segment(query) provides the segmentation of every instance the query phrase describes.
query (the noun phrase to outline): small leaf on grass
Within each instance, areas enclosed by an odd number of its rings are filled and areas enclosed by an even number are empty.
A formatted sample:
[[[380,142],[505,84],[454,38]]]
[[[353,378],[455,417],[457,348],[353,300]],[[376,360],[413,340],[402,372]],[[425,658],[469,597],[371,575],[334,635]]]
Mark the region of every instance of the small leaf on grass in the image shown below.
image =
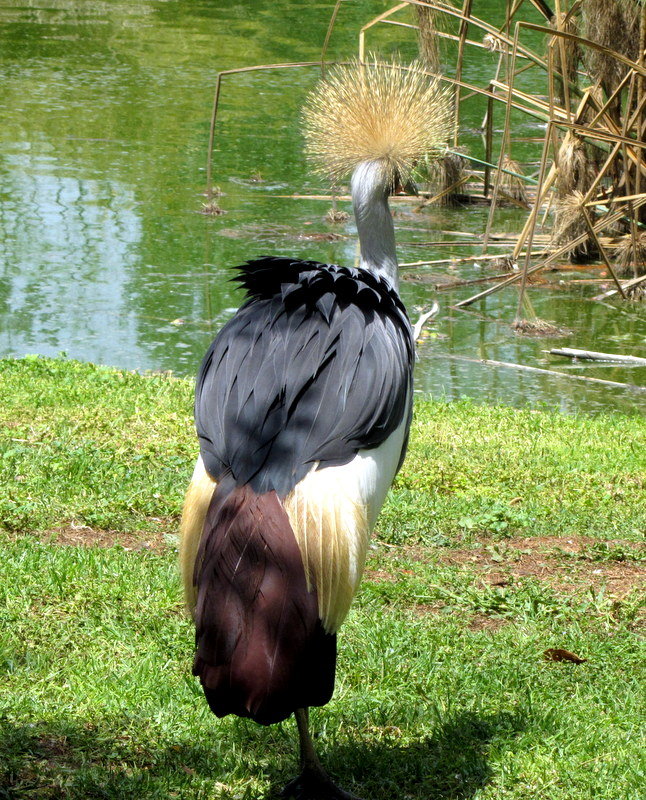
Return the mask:
[[[570,662],[576,664],[584,663],[586,660],[567,650],[555,648],[551,648],[544,651],[544,656],[545,660],[559,662]]]

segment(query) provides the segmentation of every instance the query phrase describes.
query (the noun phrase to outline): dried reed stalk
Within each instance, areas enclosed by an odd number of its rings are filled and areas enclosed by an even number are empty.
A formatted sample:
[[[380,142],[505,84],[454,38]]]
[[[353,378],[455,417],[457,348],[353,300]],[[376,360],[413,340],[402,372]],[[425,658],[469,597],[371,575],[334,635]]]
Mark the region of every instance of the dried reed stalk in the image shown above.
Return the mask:
[[[482,44],[489,52],[496,53],[494,52],[504,53],[508,53],[508,48],[505,42],[501,37],[494,34],[488,33],[483,37]]]
[[[626,294],[628,298],[632,301],[638,302],[642,302],[646,301],[646,288],[642,282],[633,286],[626,290]]]
[[[213,197],[212,175],[212,166],[216,124],[220,97],[223,78],[239,74],[259,71],[297,68],[308,67],[319,67],[321,62],[300,62],[294,63],[266,64],[220,71],[216,77],[216,81],[210,125],[209,140],[207,151],[206,172],[206,193],[209,200]]]
[[[460,194],[457,190],[462,189],[469,177],[466,172],[467,160],[458,152],[448,152],[440,159],[430,164],[429,177],[431,183],[437,192],[434,201],[443,206],[453,207],[461,205]]]
[[[513,160],[506,155],[503,161],[503,168],[505,171],[502,176],[500,186],[501,190],[509,197],[514,200],[525,205],[528,203],[528,196],[525,181],[518,175],[522,175],[521,168],[517,161]]]
[[[559,37],[553,45],[554,49],[554,61],[556,93],[556,98],[560,105],[565,105],[569,95],[569,84],[577,84],[578,68],[581,56],[581,52],[578,42],[567,38]],[[563,31],[576,36],[578,32],[578,21],[576,17],[561,13],[553,17],[551,25],[557,30]]]
[[[626,73],[626,66],[613,57],[612,50],[636,62],[639,56],[639,5],[633,0],[587,0],[583,7],[582,13],[584,34],[586,38],[608,49],[609,52],[590,48],[586,49],[584,60],[593,79],[602,85],[607,95],[610,95]],[[620,112],[620,104],[616,103],[613,112],[618,122]]]
[[[463,69],[465,43],[466,43],[473,2],[473,0],[463,0],[462,14],[463,16],[460,23],[457,62],[455,75],[457,80],[461,80]],[[460,87],[456,85],[454,115],[454,137],[453,146],[457,148],[459,140],[460,109]]]
[[[440,72],[440,63],[439,40],[437,34],[437,19],[438,15],[435,9],[419,5],[415,7],[417,22],[419,28],[418,41],[420,56],[427,66],[434,72]]]
[[[577,133],[568,131],[559,150],[557,159],[558,169],[556,182],[559,198],[563,199],[575,192],[585,194],[591,186],[595,176],[595,172],[589,159],[585,142]]]

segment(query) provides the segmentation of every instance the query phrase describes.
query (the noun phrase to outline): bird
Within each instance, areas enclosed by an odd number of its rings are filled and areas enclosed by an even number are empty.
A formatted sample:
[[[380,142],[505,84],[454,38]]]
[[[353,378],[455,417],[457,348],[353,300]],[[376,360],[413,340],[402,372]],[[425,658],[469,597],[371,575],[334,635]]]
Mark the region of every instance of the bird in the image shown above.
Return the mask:
[[[360,249],[359,266],[342,266],[280,256],[257,257],[238,267],[234,278],[246,292],[245,302],[216,336],[203,359],[196,381],[195,419],[200,451],[185,499],[181,525],[180,561],[187,607],[195,622],[194,670],[211,711],[219,717],[232,714],[269,726],[295,715],[300,742],[300,774],[284,788],[283,795],[301,800],[353,800],[329,776],[316,754],[309,731],[308,708],[327,704],[334,690],[338,632],[359,586],[370,536],[382,504],[406,452],[412,413],[414,350],[412,328],[398,290],[398,266],[389,195],[409,181],[417,159],[438,158],[451,127],[448,96],[420,65],[375,60],[368,63],[353,62],[331,69],[307,99],[302,116],[306,149],[313,171],[337,182],[349,176]]]

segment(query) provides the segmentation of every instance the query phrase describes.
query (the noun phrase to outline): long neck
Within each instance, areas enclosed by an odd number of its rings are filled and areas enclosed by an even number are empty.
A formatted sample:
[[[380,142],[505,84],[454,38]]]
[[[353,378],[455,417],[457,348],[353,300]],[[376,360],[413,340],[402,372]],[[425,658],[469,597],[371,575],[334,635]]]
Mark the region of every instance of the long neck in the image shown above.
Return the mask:
[[[396,290],[398,286],[398,268],[395,245],[394,227],[388,204],[388,199],[390,178],[381,161],[367,161],[358,165],[352,174],[351,185],[352,200],[359,237],[361,258],[359,266],[387,279]]]

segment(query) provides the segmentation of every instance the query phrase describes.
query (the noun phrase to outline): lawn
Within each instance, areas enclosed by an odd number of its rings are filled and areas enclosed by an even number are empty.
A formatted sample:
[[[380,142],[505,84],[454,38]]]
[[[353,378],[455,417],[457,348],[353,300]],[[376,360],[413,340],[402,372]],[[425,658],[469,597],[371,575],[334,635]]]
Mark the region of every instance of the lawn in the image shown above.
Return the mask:
[[[646,420],[635,416],[566,417],[554,412],[418,400],[408,458],[380,516],[361,591],[341,634],[337,686],[331,704],[311,714],[321,758],[342,786],[369,800],[509,799],[638,800],[646,782],[644,751],[643,535],[646,530]],[[205,798],[271,798],[295,773],[296,738],[293,721],[265,729],[244,720],[212,717],[191,674],[192,629],[183,612],[176,563],[178,517],[196,451],[191,415],[192,382],[163,375],[141,376],[76,362],[31,358],[0,361],[0,548],[0,798]]]

